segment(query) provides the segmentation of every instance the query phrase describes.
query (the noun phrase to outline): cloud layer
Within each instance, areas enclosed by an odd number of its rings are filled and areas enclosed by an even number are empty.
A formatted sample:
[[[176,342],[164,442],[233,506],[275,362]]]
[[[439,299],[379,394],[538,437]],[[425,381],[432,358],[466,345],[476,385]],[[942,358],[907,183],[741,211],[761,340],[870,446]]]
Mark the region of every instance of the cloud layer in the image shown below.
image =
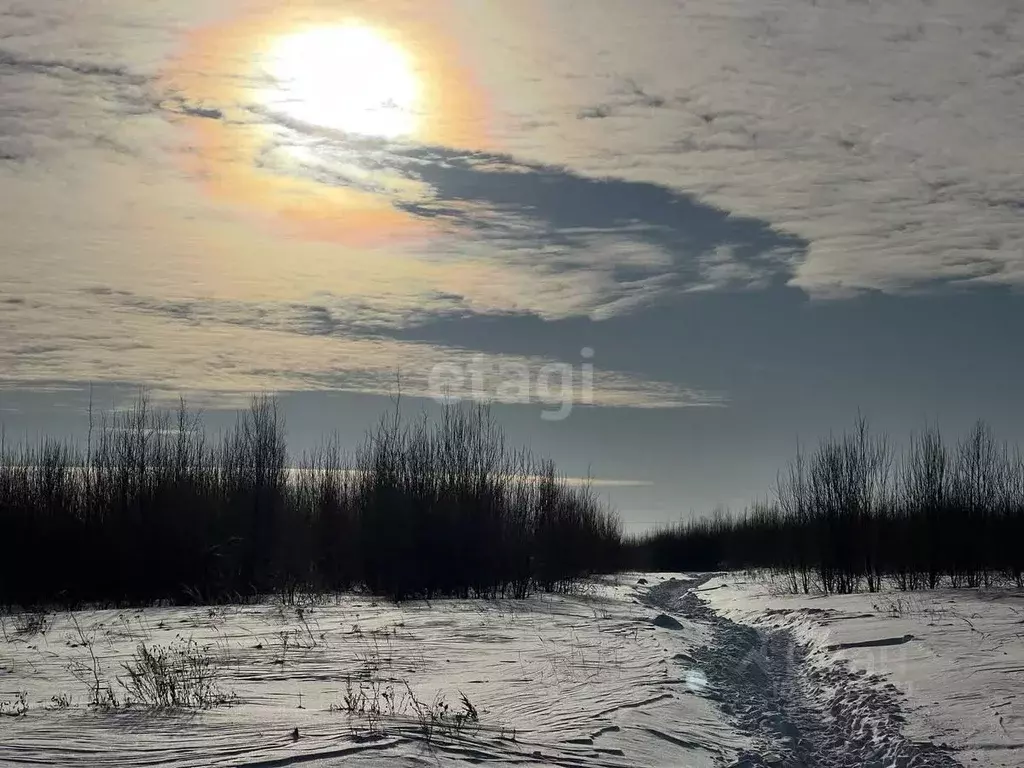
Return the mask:
[[[894,0],[890,2],[657,0],[644,3],[525,0],[512,5],[443,0],[446,37],[484,88],[492,128],[485,148],[425,142],[387,143],[338,135],[274,113],[254,97],[265,85],[257,74],[191,72],[238,82],[234,95],[219,101],[169,88],[161,72],[190,30],[213,18],[274,11],[275,3],[77,4],[0,0],[0,181],[5,249],[0,256],[0,363],[8,380],[113,379],[219,391],[259,388],[387,391],[398,367],[422,378],[438,361],[465,364],[475,355],[537,369],[557,358],[465,344],[411,341],[407,331],[435,320],[531,316],[551,323],[581,316],[601,322],[698,295],[800,288],[816,298],[846,298],[863,291],[918,292],[988,284],[1024,285],[1024,16],[1012,0]],[[597,400],[604,405],[712,405],[727,402],[729,393],[660,380],[635,370],[603,371]],[[347,222],[344,209],[323,207],[324,228],[288,227],[282,210],[251,207],[254,199],[276,199],[306,213],[334,193],[371,201]],[[242,163],[257,185],[225,196],[206,195],[216,176]],[[202,171],[186,170],[181,160],[206,154]],[[203,125],[217,129],[217,145],[202,146]],[[348,237],[356,229],[378,231],[376,241]],[[394,18],[417,4],[386,4]]]
[[[766,220],[811,242],[808,257],[799,266],[794,283],[819,296],[862,290],[905,291],[956,283],[1001,283],[1019,286],[1024,282],[1024,150],[1024,12],[1013,0],[895,0],[855,2],[844,0],[787,0],[768,4],[743,0],[632,3],[526,0],[493,24],[516,30],[501,37],[480,32],[481,54],[496,63],[518,56],[514,79],[534,83],[504,109],[507,138],[514,153],[568,164],[585,172],[656,181],[683,188],[724,209]],[[464,0],[468,26],[491,23],[491,11]],[[530,30],[536,35],[528,50],[514,42]],[[503,71],[494,81],[507,84],[513,77]]]

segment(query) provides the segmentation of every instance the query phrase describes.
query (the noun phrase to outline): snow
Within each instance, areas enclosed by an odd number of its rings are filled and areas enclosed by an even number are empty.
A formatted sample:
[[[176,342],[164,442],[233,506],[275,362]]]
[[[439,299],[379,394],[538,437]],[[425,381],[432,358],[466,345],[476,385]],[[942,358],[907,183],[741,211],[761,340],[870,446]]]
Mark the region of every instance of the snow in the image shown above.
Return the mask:
[[[948,746],[950,755],[961,765],[1018,768],[1024,764],[1024,592],[1008,589],[889,592],[835,596],[785,594],[763,579],[730,575],[711,580],[699,590],[700,598],[722,616],[765,633],[782,632],[807,650],[800,682],[807,697],[822,706],[846,708],[848,715],[866,721],[881,714],[880,696],[898,705],[903,734],[908,740]]]
[[[506,763],[609,768],[669,766],[751,768],[940,768],[1024,766],[1024,593],[1008,590],[809,596],[785,595],[769,581],[747,576],[625,574],[593,581],[576,596],[534,596],[526,601],[440,601],[393,605],[355,594],[296,604],[82,611],[48,615],[43,632],[22,616],[4,616],[0,644],[0,764],[83,766],[336,766]],[[80,634],[91,640],[103,678],[122,696],[117,680],[139,643],[164,646],[192,638],[217,665],[221,692],[235,696],[232,704],[195,712],[89,707],[87,686],[74,673],[90,660]],[[424,737],[418,714],[408,706],[408,692],[429,705],[441,694],[455,711],[464,693],[478,712],[478,721]],[[347,690],[384,691],[391,684],[399,701],[394,712],[374,718],[339,710]],[[73,697],[71,708],[57,705],[64,695]]]
[[[45,633],[23,636],[15,631],[15,617],[5,617],[6,643],[0,637],[0,701],[14,701],[20,691],[27,692],[28,712],[0,719],[0,763],[94,766],[420,765],[426,760],[443,764],[489,761],[578,766],[715,766],[746,746],[711,701],[693,692],[673,659],[707,638],[692,622],[682,630],[661,629],[651,622],[658,612],[640,602],[647,589],[634,575],[592,584],[583,594],[566,597],[537,596],[525,601],[445,601],[394,605],[359,596],[340,596],[323,605],[274,605],[86,611],[73,614],[99,656],[103,674],[120,693],[115,680],[139,643],[169,645],[179,636],[206,646],[220,669],[219,686],[238,697],[234,705],[196,712],[106,711],[87,706],[88,689],[73,676],[68,665],[88,660],[69,614],[52,615]],[[385,718],[375,733],[365,718],[329,709],[343,701],[347,677],[356,682],[391,681],[401,696],[406,681],[419,700],[429,703],[440,692],[454,709],[463,691],[479,712],[479,722],[426,744],[411,713]],[[72,695],[74,707],[55,710],[51,696]]]

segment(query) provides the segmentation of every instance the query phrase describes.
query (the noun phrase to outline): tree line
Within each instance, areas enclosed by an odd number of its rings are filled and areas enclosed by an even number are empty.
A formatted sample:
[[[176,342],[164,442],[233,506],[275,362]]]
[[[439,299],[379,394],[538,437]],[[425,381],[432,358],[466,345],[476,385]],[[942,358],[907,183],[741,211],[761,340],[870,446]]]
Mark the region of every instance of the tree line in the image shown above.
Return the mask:
[[[621,552],[621,525],[615,514],[604,507],[588,485],[563,479],[552,463],[510,446],[485,407],[446,407],[436,419],[404,419],[397,407],[367,433],[358,449],[347,453],[336,436],[295,458],[288,454],[284,421],[273,398],[257,397],[226,434],[209,435],[200,416],[183,405],[174,413],[153,408],[143,396],[132,408],[92,419],[87,440],[51,439],[10,445],[0,433],[0,604],[9,605],[247,601],[270,595],[362,588],[394,599],[443,597],[523,597],[533,590],[566,591],[588,573],[612,569]]]
[[[966,436],[950,444],[935,425],[911,436],[906,449],[898,453],[887,436],[873,433],[866,419],[859,416],[851,430],[822,439],[810,454],[801,450],[779,476],[770,496],[738,516],[722,513],[664,528],[628,541],[629,561],[636,566],[657,569],[696,569],[745,568],[768,569],[784,576],[792,592],[848,593],[866,589],[873,592],[888,584],[903,590],[989,586],[1002,580],[1024,588],[1024,456],[1017,447],[996,441],[988,425],[978,421]]]

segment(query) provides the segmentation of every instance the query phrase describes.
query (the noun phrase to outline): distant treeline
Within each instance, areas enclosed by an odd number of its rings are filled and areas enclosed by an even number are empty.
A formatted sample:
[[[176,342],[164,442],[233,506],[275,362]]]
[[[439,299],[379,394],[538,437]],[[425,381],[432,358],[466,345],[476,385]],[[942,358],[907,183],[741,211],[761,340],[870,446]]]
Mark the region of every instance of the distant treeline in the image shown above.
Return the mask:
[[[1024,588],[1024,458],[1017,448],[996,442],[986,424],[980,422],[963,438],[950,445],[933,426],[913,436],[901,456],[885,436],[872,434],[865,419],[859,418],[850,432],[822,440],[810,455],[800,451],[777,482],[771,497],[740,516],[719,514],[657,531],[628,541],[629,561],[636,567],[662,570],[740,568],[769,569],[783,575],[793,592],[847,593],[863,589],[875,591],[886,585],[907,590],[944,586],[979,587],[1006,580]]]
[[[229,601],[257,599],[264,595],[365,588],[389,598],[495,596],[523,597],[533,590],[565,591],[589,572],[613,570],[621,553],[621,526],[616,516],[601,505],[588,485],[561,480],[552,464],[510,447],[484,407],[446,408],[437,420],[403,420],[398,410],[381,420],[349,457],[335,439],[300,457],[288,457],[283,421],[272,398],[257,398],[227,434],[211,438],[199,417],[182,406],[177,413],[153,410],[143,397],[132,409],[103,416],[81,443],[47,438],[36,445],[11,446],[0,440],[0,605]]]

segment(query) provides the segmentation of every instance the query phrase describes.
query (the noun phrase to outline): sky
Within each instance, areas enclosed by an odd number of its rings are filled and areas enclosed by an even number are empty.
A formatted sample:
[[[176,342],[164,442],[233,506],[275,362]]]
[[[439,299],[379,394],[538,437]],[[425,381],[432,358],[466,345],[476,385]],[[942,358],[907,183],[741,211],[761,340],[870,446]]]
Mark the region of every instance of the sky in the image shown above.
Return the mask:
[[[1016,0],[439,0],[87,0],[0,0],[0,418],[9,436],[82,435],[90,396],[101,407],[121,407],[143,387],[160,403],[186,396],[216,427],[257,391],[278,395],[296,451],[335,429],[353,445],[401,389],[403,408],[433,412],[454,400],[487,399],[512,440],[553,458],[569,475],[591,477],[633,530],[726,506],[737,509],[766,494],[795,447],[850,424],[858,411],[898,439],[932,421],[954,434],[984,417],[1001,439],[1024,442],[1024,368],[1019,341],[1024,322],[1024,10]]]

